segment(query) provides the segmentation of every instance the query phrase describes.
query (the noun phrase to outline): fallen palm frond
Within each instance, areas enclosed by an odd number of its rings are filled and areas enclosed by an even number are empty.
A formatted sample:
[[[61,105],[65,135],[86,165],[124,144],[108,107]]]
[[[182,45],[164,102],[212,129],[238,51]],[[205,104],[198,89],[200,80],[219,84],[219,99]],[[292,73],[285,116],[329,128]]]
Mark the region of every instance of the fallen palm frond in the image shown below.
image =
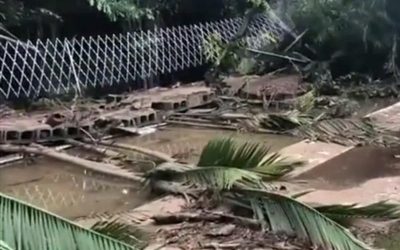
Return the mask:
[[[259,163],[269,152],[269,148],[264,145],[260,143],[247,141],[242,141],[236,140],[232,138],[215,138],[217,139],[210,140],[207,145],[203,148],[197,165],[201,167],[214,166],[239,167],[245,169],[252,168],[256,167]]]
[[[0,250],[14,250],[8,246],[5,242],[0,240]]]
[[[388,203],[384,201],[380,201],[366,206],[362,206],[358,204],[344,205],[318,205],[309,203],[305,203],[310,207],[311,207],[319,212],[325,216],[335,221],[341,225],[346,227],[352,225],[354,221],[358,219],[381,220],[385,220],[400,219],[400,208],[398,204]],[[233,196],[227,192],[225,196],[226,200],[233,204],[249,210],[253,210],[250,200],[242,199],[238,199]],[[312,192],[312,190],[306,190],[301,192],[290,195],[289,197],[293,199],[297,199],[302,196]],[[271,189],[267,189],[266,191],[271,192],[277,192]]]
[[[344,205],[337,205],[315,206],[314,208],[328,217],[338,222],[343,225],[347,225],[351,224],[352,220],[357,219],[383,219],[387,220],[394,219],[400,219],[399,205],[390,203],[384,201],[380,201],[366,206],[358,206],[358,204]]]
[[[264,157],[255,168],[251,169],[254,172],[259,174],[264,177],[262,179],[271,181],[275,180],[280,179],[290,172],[294,170],[294,168],[302,166],[304,162],[300,161],[289,161],[284,157],[283,157],[278,153],[273,153],[264,156]]]
[[[219,190],[231,188],[234,184],[243,185],[247,187],[254,187],[263,188],[266,186],[262,184],[261,180],[272,182],[281,178],[303,163],[298,161],[294,162],[288,161],[278,153],[270,153],[268,148],[263,143],[229,138],[217,138],[211,140],[203,149],[199,160],[197,166],[193,166],[171,162],[167,162],[160,165],[146,174],[146,179],[161,180],[179,180],[202,186],[206,186],[210,188]]]
[[[141,229],[137,228],[130,224],[123,223],[117,220],[112,220],[110,221],[99,221],[92,226],[91,230],[95,231],[103,235],[105,235],[117,240],[125,243],[129,245],[142,246],[146,245],[147,238],[145,233]]]
[[[391,135],[386,131],[378,127],[365,119],[331,119],[329,120],[322,120],[311,125],[299,127],[297,134],[301,137],[313,140],[318,140],[326,142],[331,142],[347,146],[370,145],[374,145],[388,147],[399,145],[400,141],[398,137]]]
[[[243,169],[223,166],[224,167],[213,166],[201,167],[189,166],[177,163],[163,163],[156,168],[146,173],[146,179],[150,180],[177,181],[193,184],[198,186],[220,191],[220,190],[229,189],[236,184],[243,185],[249,187],[262,187],[260,174]]]
[[[269,153],[270,149],[262,143],[230,138],[217,138],[210,141],[203,149],[199,160],[197,166],[202,167],[213,167],[217,166],[224,167],[236,168],[250,171],[258,174],[264,178],[271,180],[279,178],[293,170],[294,167],[301,165],[301,162],[294,162],[286,161],[279,153]]]
[[[281,131],[287,131],[292,130],[301,126],[309,125],[313,123],[313,118],[310,116],[297,110],[287,112],[283,113],[272,114],[258,115],[256,118],[259,122],[262,127],[266,129]]]
[[[212,167],[208,167],[200,168],[196,168],[182,172],[180,175],[185,181],[208,188],[208,189],[219,190],[231,189],[235,185],[243,185],[247,187],[251,187],[258,188],[262,187],[261,177],[257,174],[253,172],[247,170],[236,168],[228,167]]]
[[[0,239],[4,242],[12,249],[63,249],[67,250],[71,249],[94,250],[110,250],[115,249],[122,250],[129,250],[138,249],[136,246],[127,244],[91,230],[86,229],[72,222],[57,216],[46,211],[27,204],[23,202],[0,193]]]
[[[329,249],[352,250],[360,250],[373,249],[368,246],[354,237],[348,230],[311,207],[292,198],[280,194],[268,192],[260,190],[242,189],[235,189],[228,192],[235,194],[241,200],[247,201],[251,204],[255,217],[262,222],[274,232],[281,232],[297,236],[304,239],[309,239],[312,243]]]

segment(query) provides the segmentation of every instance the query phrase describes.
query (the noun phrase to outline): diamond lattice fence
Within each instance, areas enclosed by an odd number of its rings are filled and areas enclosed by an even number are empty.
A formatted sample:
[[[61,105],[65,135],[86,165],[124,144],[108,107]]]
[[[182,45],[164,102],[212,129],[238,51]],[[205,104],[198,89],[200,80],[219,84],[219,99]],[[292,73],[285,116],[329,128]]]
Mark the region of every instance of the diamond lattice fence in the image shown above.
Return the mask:
[[[214,22],[168,28],[156,28],[150,31],[91,37],[86,37],[70,39],[42,40],[23,42],[12,42],[8,41],[0,43],[0,99],[6,99],[18,97],[27,98],[32,98],[44,93],[53,94],[61,94],[73,91],[81,91],[89,87],[95,87],[119,84],[135,84],[135,81],[162,74],[171,73],[202,65],[208,61],[204,51],[204,43],[209,36],[216,33],[220,36],[222,41],[226,42],[237,33],[243,22],[244,18],[234,18]],[[271,41],[265,37],[273,37],[278,40],[289,30],[283,22],[272,12],[258,16],[250,21],[248,34],[242,41],[252,48],[258,48]]]

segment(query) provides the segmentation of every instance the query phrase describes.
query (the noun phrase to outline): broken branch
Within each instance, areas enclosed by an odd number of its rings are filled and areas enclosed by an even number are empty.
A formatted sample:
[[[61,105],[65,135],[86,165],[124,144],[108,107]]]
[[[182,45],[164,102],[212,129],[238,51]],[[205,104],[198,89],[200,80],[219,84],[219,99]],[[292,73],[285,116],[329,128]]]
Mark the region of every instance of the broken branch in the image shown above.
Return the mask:
[[[115,165],[97,162],[92,161],[73,156],[66,153],[60,152],[50,148],[35,144],[31,146],[23,146],[7,144],[0,144],[0,151],[12,153],[21,153],[30,154],[41,155],[82,167],[89,170],[100,173],[131,180],[136,181],[142,182],[143,178],[136,175]]]

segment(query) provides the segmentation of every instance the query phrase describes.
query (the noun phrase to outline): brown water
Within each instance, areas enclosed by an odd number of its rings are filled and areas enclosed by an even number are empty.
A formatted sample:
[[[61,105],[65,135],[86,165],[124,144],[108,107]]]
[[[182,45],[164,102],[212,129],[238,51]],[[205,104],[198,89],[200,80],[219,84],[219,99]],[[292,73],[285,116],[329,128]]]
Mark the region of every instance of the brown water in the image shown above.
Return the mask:
[[[136,207],[142,203],[146,197],[145,193],[138,192],[138,186],[133,183],[125,182],[108,177],[107,178],[98,175],[94,176],[91,173],[65,163],[46,158],[37,158],[34,164],[19,163],[0,169],[0,192],[46,209],[66,217],[72,218],[111,211],[116,211],[125,210]]]
[[[391,177],[400,176],[400,161],[399,157],[400,153],[400,148],[385,148],[370,146],[365,146],[363,147],[356,147],[322,164],[299,176],[299,179],[307,180],[313,188],[328,190],[341,190],[359,186],[373,179],[381,179],[387,177]]]
[[[278,135],[260,134],[241,133],[224,130],[203,129],[182,127],[174,127],[168,126],[155,133],[147,135],[135,137],[127,137],[119,139],[118,141],[125,143],[137,145],[166,153],[170,155],[174,155],[194,163],[198,158],[202,149],[208,142],[210,140],[216,137],[223,136],[227,137],[232,136],[236,138],[260,142],[264,143],[270,147],[272,152],[276,151],[299,141],[300,139],[289,136]]]
[[[28,164],[20,162],[0,169],[0,192],[20,199],[69,218],[75,218],[98,213],[123,211],[131,209],[144,203],[148,200],[148,194],[135,184],[107,177],[92,174],[72,165],[46,158],[36,158],[34,163]],[[234,135],[238,137],[267,143],[274,151],[298,141],[296,138],[284,136],[244,134],[239,134],[229,131],[209,130],[173,127],[168,127],[149,135],[120,138],[119,142],[134,144],[178,156],[194,163],[199,155],[201,149],[212,137],[225,135],[227,136]],[[87,154],[87,152],[75,149],[73,153],[78,156]]]

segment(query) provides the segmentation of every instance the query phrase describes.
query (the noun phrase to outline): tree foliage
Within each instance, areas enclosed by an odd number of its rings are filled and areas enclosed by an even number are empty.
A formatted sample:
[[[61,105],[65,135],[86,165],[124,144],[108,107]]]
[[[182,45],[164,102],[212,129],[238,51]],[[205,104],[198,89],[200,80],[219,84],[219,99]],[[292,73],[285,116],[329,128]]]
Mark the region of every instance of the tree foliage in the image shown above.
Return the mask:
[[[123,19],[133,21],[139,20],[143,18],[150,19],[154,19],[153,9],[144,6],[141,2],[144,1],[128,0],[88,0],[91,6],[95,7],[100,11],[105,13],[112,21],[116,21],[119,19]]]
[[[307,33],[302,40],[313,50],[313,54],[307,49],[302,51],[316,60],[323,61],[327,61],[335,76],[348,73],[353,71],[378,75],[383,75],[387,72],[392,73],[397,73],[397,59],[398,53],[397,49],[398,33],[398,29],[388,9],[388,1],[364,0],[295,0],[289,10],[297,30],[301,32],[307,29]],[[394,10],[398,16],[400,9]]]

